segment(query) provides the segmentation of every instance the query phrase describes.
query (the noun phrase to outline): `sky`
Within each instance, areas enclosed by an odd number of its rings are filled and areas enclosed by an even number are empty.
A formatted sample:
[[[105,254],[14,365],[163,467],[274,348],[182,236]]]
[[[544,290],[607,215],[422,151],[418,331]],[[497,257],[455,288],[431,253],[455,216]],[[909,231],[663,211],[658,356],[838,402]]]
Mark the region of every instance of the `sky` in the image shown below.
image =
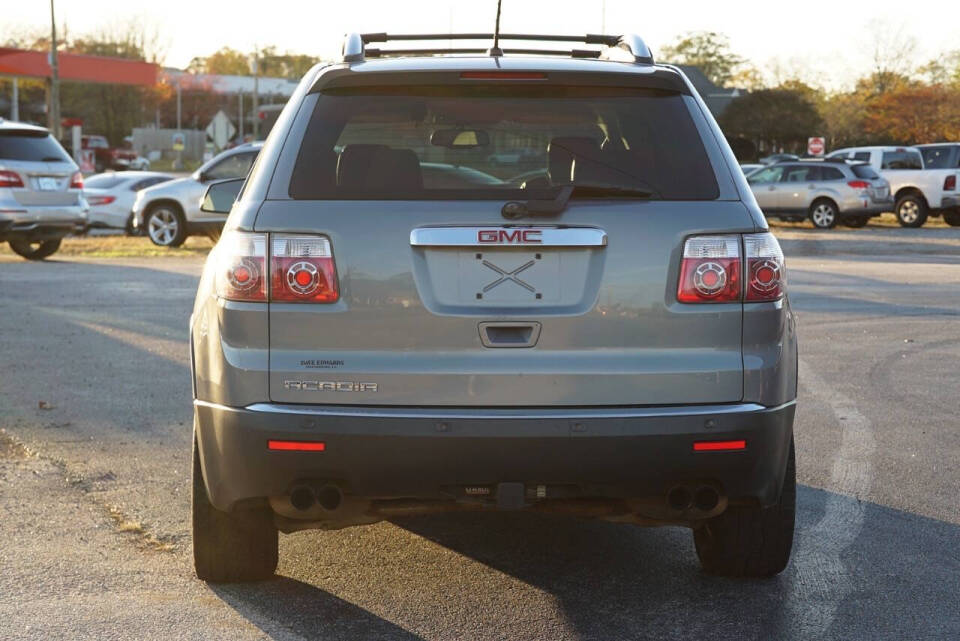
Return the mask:
[[[646,2],[635,0],[503,0],[501,31],[553,33],[639,33],[655,52],[684,32],[706,30],[719,31],[730,37],[732,49],[769,75],[772,69],[799,70],[804,78],[829,88],[841,88],[870,70],[871,29],[891,34],[894,40],[916,38],[915,61],[923,63],[944,51],[960,48],[960,28],[954,19],[930,19],[939,15],[956,17],[956,2],[949,0],[915,0],[907,5],[901,0],[872,0],[865,2],[807,0],[799,10],[777,1],[702,0]],[[344,32],[409,32],[492,31],[496,7],[496,0],[372,0],[331,2],[322,0],[235,0],[231,2],[195,0],[56,0],[57,24],[76,36],[135,18],[158,32],[167,66],[184,68],[194,56],[204,56],[224,46],[249,52],[260,45],[332,59],[338,54]],[[49,3],[45,0],[7,0],[0,16],[0,37],[28,29],[49,28]]]

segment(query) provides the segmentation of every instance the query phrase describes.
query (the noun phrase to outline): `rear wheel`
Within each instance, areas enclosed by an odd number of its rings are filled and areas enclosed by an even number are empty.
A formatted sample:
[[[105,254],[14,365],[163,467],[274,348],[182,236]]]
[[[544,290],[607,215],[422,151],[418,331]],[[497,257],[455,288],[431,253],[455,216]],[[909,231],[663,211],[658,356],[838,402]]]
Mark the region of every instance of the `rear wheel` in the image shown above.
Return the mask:
[[[868,222],[869,218],[865,216],[849,216],[844,218],[842,224],[847,227],[856,228],[861,228],[865,226]]]
[[[779,573],[787,566],[792,548],[795,519],[796,488],[794,447],[792,439],[781,495],[777,503],[767,508],[743,506],[732,506],[719,516],[710,519],[693,531],[695,547],[703,569],[710,574],[735,577],[768,577]]]
[[[272,513],[268,508],[263,508],[225,512],[216,509],[210,502],[203,480],[198,448],[195,437],[193,459],[192,522],[194,563],[196,574],[201,580],[218,583],[223,582],[241,582],[265,580],[274,574],[278,561],[278,532],[273,522]]]
[[[150,239],[155,245],[167,247],[177,247],[184,243],[187,236],[185,219],[181,211],[173,205],[164,203],[152,207],[145,218],[145,228]]]
[[[821,229],[829,229],[835,227],[839,218],[839,212],[836,204],[824,198],[813,203],[810,208],[809,217],[814,226]]]
[[[953,226],[960,226],[960,212],[956,213],[945,213],[943,216],[944,220],[948,225]]]
[[[923,226],[927,219],[928,215],[928,208],[926,203],[921,196],[914,194],[907,194],[898,199],[895,208],[895,213],[901,226],[911,228],[918,228]]]
[[[54,240],[32,241],[13,240],[9,241],[11,249],[17,254],[29,260],[41,260],[55,253],[59,248],[61,244],[61,239],[52,239]]]

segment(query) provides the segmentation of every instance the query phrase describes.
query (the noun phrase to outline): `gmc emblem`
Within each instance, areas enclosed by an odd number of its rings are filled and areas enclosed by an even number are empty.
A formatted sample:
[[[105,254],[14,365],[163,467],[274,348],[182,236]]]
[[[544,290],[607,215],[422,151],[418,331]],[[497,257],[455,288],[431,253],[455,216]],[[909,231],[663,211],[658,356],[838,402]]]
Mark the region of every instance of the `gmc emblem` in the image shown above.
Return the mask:
[[[516,243],[537,244],[542,242],[540,230],[526,229],[516,229],[512,230],[502,229],[489,229],[485,230],[478,230],[477,235],[477,242],[484,244],[493,244]]]

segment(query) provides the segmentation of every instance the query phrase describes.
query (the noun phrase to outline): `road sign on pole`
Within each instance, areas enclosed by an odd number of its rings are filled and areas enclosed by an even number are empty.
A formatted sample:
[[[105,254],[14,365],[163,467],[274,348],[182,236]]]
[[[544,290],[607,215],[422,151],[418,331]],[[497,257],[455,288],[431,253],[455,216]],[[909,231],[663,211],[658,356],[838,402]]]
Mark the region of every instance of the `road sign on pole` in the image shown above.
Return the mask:
[[[807,148],[808,155],[816,157],[822,157],[825,152],[825,139],[822,137],[810,137],[808,140],[808,150]]]
[[[226,114],[221,109],[214,117],[206,129],[206,132],[213,141],[219,151],[223,149],[227,143],[231,140],[236,132],[236,129]]]
[[[179,152],[184,150],[185,146],[185,133],[177,132],[172,135],[172,149]]]

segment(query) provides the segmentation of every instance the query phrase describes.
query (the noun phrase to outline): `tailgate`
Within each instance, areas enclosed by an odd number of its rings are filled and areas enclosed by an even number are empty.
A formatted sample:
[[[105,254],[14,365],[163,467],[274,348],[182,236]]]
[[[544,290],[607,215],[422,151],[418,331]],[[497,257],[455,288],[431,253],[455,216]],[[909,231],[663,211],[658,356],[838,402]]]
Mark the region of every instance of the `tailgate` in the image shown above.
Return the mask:
[[[561,218],[510,226],[500,215],[498,202],[266,201],[258,217],[258,227],[275,233],[311,231],[330,238],[341,287],[340,301],[330,305],[269,303],[271,400],[289,403],[443,406],[651,405],[736,402],[742,398],[742,304],[682,305],[675,300],[683,240],[692,233],[752,231],[752,220],[740,202],[572,202]]]

